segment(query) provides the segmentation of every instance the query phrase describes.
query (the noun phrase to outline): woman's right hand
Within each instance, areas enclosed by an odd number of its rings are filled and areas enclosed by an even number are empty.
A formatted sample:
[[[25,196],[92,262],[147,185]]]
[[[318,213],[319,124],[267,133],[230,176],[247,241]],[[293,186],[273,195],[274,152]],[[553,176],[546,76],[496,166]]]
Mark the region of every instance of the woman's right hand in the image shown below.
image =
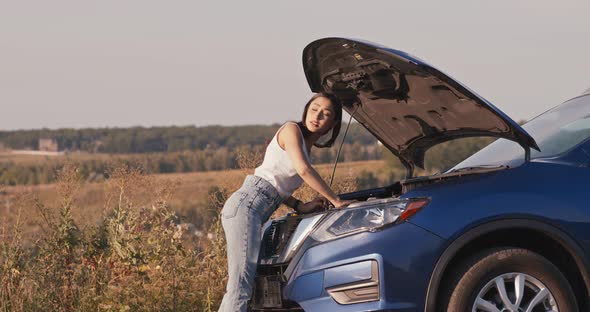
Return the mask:
[[[354,202],[356,201],[354,200],[342,200],[338,198],[338,199],[335,200],[331,202],[335,209],[345,208],[345,207]]]

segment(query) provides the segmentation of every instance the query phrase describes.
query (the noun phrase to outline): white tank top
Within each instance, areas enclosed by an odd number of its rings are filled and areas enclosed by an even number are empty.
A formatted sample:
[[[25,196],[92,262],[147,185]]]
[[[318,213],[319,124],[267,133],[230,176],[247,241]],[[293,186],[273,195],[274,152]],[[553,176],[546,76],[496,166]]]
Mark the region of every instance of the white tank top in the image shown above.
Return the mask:
[[[293,164],[286,151],[281,148],[278,142],[278,132],[288,123],[285,123],[277,132],[270,143],[267,146],[263,162],[260,166],[256,168],[254,174],[264,179],[274,186],[283,199],[288,198],[303,183],[303,179],[298,174]],[[301,145],[306,159],[310,161],[309,155],[304,140]],[[303,136],[301,133],[301,137],[303,140]]]

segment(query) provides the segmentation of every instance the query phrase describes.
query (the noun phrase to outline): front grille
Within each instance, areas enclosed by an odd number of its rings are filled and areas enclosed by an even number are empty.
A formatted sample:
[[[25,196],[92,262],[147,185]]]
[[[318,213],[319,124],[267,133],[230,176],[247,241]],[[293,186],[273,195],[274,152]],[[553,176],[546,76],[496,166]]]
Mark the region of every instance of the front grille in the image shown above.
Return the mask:
[[[281,312],[298,312],[304,310],[296,303],[282,298],[282,290],[285,283],[284,273],[288,265],[282,264],[284,265],[274,265],[270,266],[262,265],[258,267],[253,290],[253,294],[249,305],[250,311]]]
[[[283,251],[294,231],[296,230],[297,226],[301,221],[301,217],[292,217],[284,219],[272,221],[271,225],[267,229],[264,235],[262,243],[262,258],[269,258],[279,256]]]

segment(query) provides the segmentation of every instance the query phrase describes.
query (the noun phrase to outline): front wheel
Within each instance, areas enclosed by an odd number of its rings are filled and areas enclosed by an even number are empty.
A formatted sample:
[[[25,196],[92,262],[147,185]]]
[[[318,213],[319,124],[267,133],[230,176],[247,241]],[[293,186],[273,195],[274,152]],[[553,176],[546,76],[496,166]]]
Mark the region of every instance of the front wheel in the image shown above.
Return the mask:
[[[446,293],[451,295],[447,299],[448,305],[446,311],[451,312],[539,312],[543,311],[562,312],[573,312],[578,311],[577,304],[571,286],[557,267],[540,255],[529,250],[507,247],[487,250],[472,257],[454,272],[451,284]]]

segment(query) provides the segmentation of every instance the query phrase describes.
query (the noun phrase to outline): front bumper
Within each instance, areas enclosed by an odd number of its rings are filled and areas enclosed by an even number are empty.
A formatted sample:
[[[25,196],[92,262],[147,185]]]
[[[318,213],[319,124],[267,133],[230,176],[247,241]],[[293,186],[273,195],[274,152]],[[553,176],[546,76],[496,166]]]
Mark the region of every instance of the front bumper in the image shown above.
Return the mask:
[[[319,244],[304,244],[290,263],[279,266],[260,266],[257,293],[253,299],[253,311],[331,311],[422,311],[430,275],[445,241],[422,228],[406,222],[375,232],[365,232]],[[268,285],[268,278],[275,281],[273,285],[280,285],[280,299]],[[340,291],[339,295],[333,290]],[[261,287],[267,288],[261,291]]]

